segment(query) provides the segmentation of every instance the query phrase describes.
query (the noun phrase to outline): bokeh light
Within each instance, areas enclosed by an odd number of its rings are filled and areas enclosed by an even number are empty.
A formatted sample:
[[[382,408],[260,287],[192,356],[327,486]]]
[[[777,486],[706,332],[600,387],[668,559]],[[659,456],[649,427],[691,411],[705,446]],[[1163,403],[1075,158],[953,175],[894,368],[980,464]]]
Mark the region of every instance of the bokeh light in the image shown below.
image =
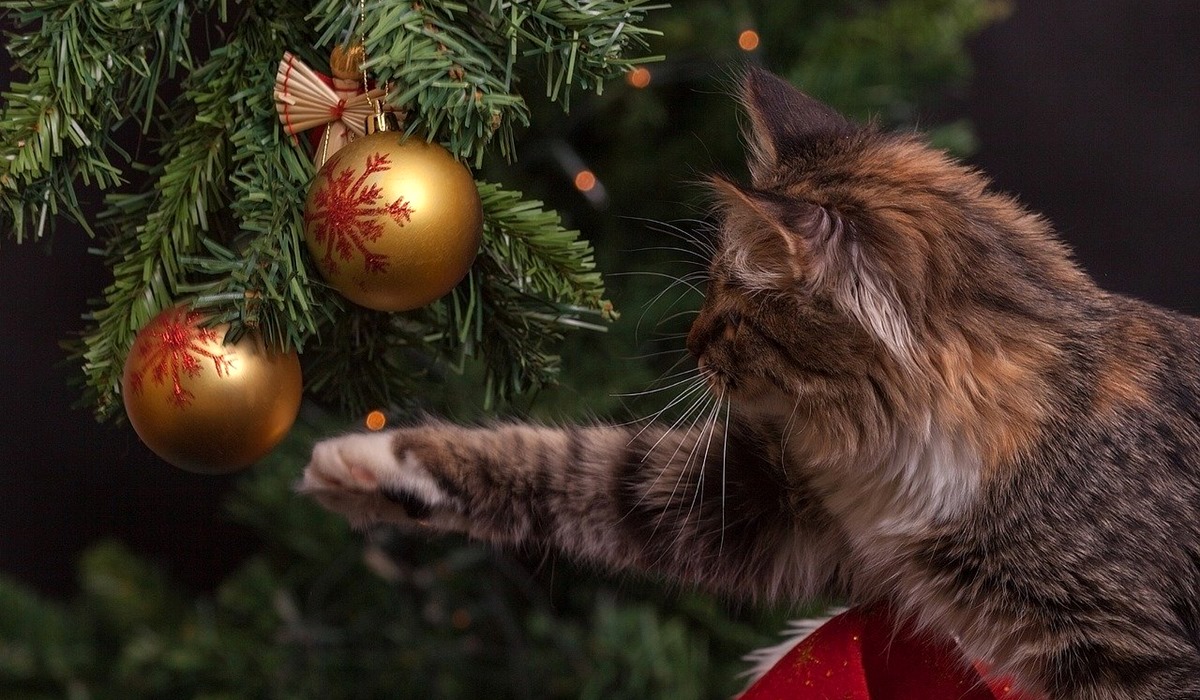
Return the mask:
[[[593,172],[585,169],[578,172],[574,178],[574,184],[577,189],[582,192],[588,192],[595,188],[597,183],[597,179]]]
[[[760,43],[760,38],[757,32],[752,29],[746,29],[739,34],[738,41],[739,48],[747,52],[756,50]]]
[[[639,89],[647,87],[651,81],[651,73],[646,67],[637,67],[626,74],[626,82],[633,87]]]
[[[383,412],[378,410],[369,412],[365,419],[365,424],[368,429],[374,431],[380,430],[386,425],[387,419]]]

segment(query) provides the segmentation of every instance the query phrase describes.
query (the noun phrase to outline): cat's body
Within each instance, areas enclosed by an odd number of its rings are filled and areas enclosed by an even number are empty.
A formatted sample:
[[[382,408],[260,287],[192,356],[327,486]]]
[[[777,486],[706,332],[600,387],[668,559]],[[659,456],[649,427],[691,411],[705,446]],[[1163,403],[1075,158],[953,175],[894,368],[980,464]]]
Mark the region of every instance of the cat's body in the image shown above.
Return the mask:
[[[1047,697],[1096,700],[1200,698],[1200,321],[1100,290],[1076,268],[1044,222],[988,189],[986,179],[909,139],[858,127],[765,73],[749,73],[744,96],[753,124],[752,188],[714,180],[724,223],[711,268],[708,296],[687,340],[712,398],[695,427],[631,426],[462,428],[438,422],[385,434],[347,436],[318,444],[301,487],[357,524],[414,519],[499,543],[548,546],[609,568],[645,571],[738,597],[796,600],[830,594],[857,602],[884,601],[937,632],[957,637],[965,653],[1015,677],[1019,686]]]

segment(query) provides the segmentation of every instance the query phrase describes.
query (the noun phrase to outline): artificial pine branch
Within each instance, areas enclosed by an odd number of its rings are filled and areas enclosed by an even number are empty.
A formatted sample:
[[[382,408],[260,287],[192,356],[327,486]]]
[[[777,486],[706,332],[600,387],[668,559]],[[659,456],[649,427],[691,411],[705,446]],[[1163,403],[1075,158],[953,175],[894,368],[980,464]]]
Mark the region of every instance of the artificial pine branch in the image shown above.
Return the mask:
[[[338,301],[309,275],[303,238],[303,212],[307,189],[313,175],[313,164],[296,139],[286,136],[279,127],[277,111],[271,95],[263,86],[273,84],[278,59],[302,18],[297,10],[290,15],[263,17],[270,29],[245,38],[247,42],[259,44],[237,88],[225,97],[237,103],[240,112],[229,137],[232,153],[229,180],[232,197],[230,212],[238,227],[232,250],[221,250],[210,244],[214,258],[193,260],[193,269],[205,282],[183,290],[196,295],[196,305],[210,308],[218,314],[216,319],[258,329],[268,344],[275,347],[300,347],[317,329],[322,317],[328,318],[342,308]]]
[[[383,314],[347,305],[337,321],[320,325],[319,340],[306,349],[306,383],[311,391],[337,405],[342,412],[355,416],[381,406],[412,408],[422,386],[449,371],[460,371],[468,358],[484,359],[485,408],[551,383],[557,375],[560,359],[546,349],[569,329],[576,328],[604,331],[603,321],[616,315],[605,298],[602,276],[594,269],[593,250],[577,231],[564,229],[556,213],[542,209],[542,204],[488,182],[477,182],[484,213],[484,245],[467,278],[447,298],[418,311],[402,314]]]
[[[484,216],[484,246],[467,280],[456,288],[449,300],[433,307],[435,322],[447,330],[435,338],[446,356],[481,356],[486,359],[485,404],[491,406],[497,399],[519,395],[552,382],[557,374],[559,358],[546,350],[549,344],[561,339],[564,331],[571,327],[605,330],[598,322],[613,317],[612,305],[604,299],[603,277],[594,270],[593,249],[576,231],[563,229],[558,214],[543,209],[540,201],[523,200],[520,193],[508,191],[493,183],[478,182]]]
[[[542,201],[523,200],[521,193],[504,190],[497,184],[479,182],[478,187],[485,214],[486,253],[493,258],[515,290],[544,298],[595,308],[603,307],[603,281],[600,273],[595,271],[591,247],[576,231],[563,229],[557,213],[542,209]]]
[[[416,409],[424,386],[437,380],[446,371],[445,354],[439,355],[440,348],[427,340],[433,332],[425,319],[414,318],[412,314],[389,314],[348,305],[338,317],[320,325],[317,332],[319,341],[308,345],[304,357],[306,389],[325,403],[334,406],[341,414],[360,416],[370,410],[383,407],[407,413]]]
[[[16,27],[6,35],[14,67],[29,76],[4,93],[4,106],[0,116],[0,221],[20,243],[26,237],[37,238],[51,231],[60,212],[93,233],[76,188],[80,183],[107,189],[122,183],[122,169],[110,159],[128,160],[112,134],[127,119],[138,117],[144,130],[150,126],[159,83],[172,76],[177,66],[189,67],[191,59],[186,41],[194,5],[210,7],[212,0],[190,4],[179,0],[116,0],[104,3],[57,0],[36,3],[20,0],[0,1],[0,10]]]
[[[368,69],[380,84],[394,84],[389,101],[413,114],[410,128],[447,140],[450,151],[479,167],[489,143],[495,138],[500,155],[511,160],[515,155],[515,130],[529,124],[529,109],[518,89],[517,61],[531,56],[544,60],[546,95],[568,107],[571,86],[600,91],[604,82],[651,58],[635,55],[646,47],[646,37],[657,33],[639,25],[646,12],[666,7],[643,0],[603,0],[587,3],[586,9],[568,0],[543,0],[539,3],[426,0],[419,2],[366,2],[366,27],[359,25],[359,13],[349,10],[345,0],[320,0],[310,15],[319,19],[323,45],[365,33]]]
[[[104,291],[104,305],[90,316],[96,325],[83,336],[84,370],[96,395],[97,412],[103,416],[117,404],[124,356],[128,352],[134,333],[158,313],[175,302],[185,279],[181,266],[183,257],[200,252],[214,212],[227,197],[225,186],[229,164],[229,136],[238,115],[230,96],[236,93],[254,57],[247,55],[246,41],[234,40],[214,50],[207,60],[189,76],[173,113],[180,125],[159,151],[159,164],[149,172],[147,188],[139,194],[110,196],[107,214],[114,231],[105,253],[115,279]],[[240,25],[249,33],[258,28],[251,21]]]

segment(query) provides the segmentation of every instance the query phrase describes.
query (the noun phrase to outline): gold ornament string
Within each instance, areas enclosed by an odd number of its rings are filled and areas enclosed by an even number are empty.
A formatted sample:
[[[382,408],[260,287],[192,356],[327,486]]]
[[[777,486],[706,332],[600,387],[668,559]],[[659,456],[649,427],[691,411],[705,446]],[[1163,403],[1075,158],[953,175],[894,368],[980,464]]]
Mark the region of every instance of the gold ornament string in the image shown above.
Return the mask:
[[[368,134],[392,129],[384,115],[386,108],[387,100],[391,87],[390,83],[385,84],[382,97],[377,99],[370,97],[370,89],[366,66],[368,59],[366,29],[366,23],[365,0],[359,0],[359,35],[362,48],[362,59],[360,67],[364,92],[368,94],[368,100],[371,105],[373,113],[368,119],[366,131]]]
[[[363,52],[360,67],[362,78],[364,92],[369,92],[369,84],[367,73],[365,66],[368,58],[365,25],[366,21],[365,12],[365,0],[359,0],[359,4],[360,22],[359,27],[360,41]]]

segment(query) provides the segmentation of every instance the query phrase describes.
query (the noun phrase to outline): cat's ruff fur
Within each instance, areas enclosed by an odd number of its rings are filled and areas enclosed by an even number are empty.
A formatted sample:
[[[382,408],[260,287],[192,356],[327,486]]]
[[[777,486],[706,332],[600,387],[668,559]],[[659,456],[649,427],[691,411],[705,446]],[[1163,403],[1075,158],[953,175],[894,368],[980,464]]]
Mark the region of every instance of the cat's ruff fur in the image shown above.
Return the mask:
[[[858,126],[765,72],[747,74],[742,95],[751,124],[751,186],[713,178],[721,227],[704,304],[687,338],[714,403],[699,426],[502,426],[467,428],[436,422],[382,434],[345,436],[317,444],[300,489],[357,524],[414,520],[499,543],[544,546],[611,568],[642,571],[745,598],[797,600],[834,594],[858,602],[886,600],[899,614],[960,641],[964,653],[1007,675],[1028,691],[1066,700],[1200,699],[1200,321],[1103,291],[1076,267],[1046,222],[991,189],[987,179],[910,137]]]

